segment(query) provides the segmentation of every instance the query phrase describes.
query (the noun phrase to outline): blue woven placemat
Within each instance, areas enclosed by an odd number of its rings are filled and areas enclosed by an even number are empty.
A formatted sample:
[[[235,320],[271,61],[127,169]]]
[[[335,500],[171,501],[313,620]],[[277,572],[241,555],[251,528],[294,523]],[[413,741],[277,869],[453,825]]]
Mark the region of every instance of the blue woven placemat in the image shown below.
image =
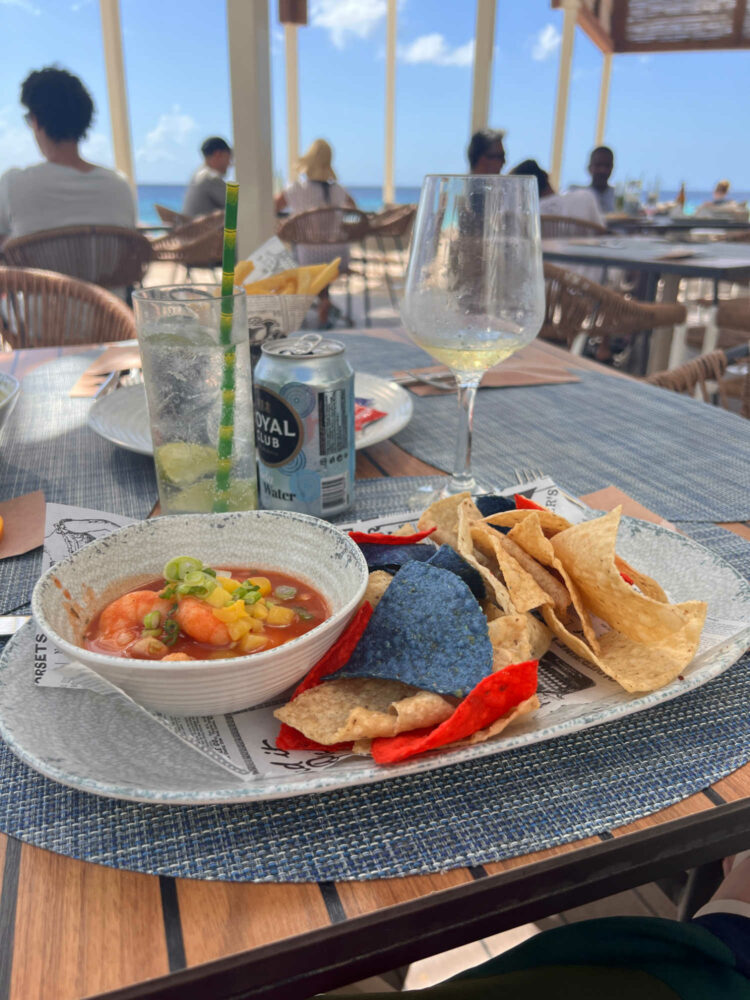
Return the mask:
[[[19,400],[4,429],[0,454],[0,501],[42,489],[47,501],[81,506],[138,518],[145,517],[153,507],[157,497],[153,460],[124,450],[103,439],[89,429],[86,422],[91,400],[70,398],[69,391],[80,375],[100,351],[92,351],[58,359],[35,370],[23,379]],[[0,613],[7,613],[24,605],[28,601],[31,583],[38,577],[41,566],[41,549],[23,557],[3,562]]]
[[[696,691],[620,721],[533,746],[432,772],[326,794],[263,803],[209,807],[149,806],[98,798],[55,784],[22,765],[5,746],[0,746],[0,829],[20,839],[68,856],[122,868],[181,877],[243,881],[308,881],[365,879],[435,872],[496,861],[596,834],[661,809],[707,786],[750,760],[750,656],[745,657],[725,674]],[[688,524],[680,528],[720,554],[741,573],[750,576],[750,544],[712,525]],[[380,503],[399,510],[416,484],[414,479],[373,482]],[[370,483],[361,483],[360,494],[366,500]]]
[[[750,422],[726,411],[680,395],[640,383],[595,372],[578,372],[581,382],[555,385],[482,390],[477,395],[473,443],[473,472],[483,482],[505,486],[515,481],[514,469],[540,469],[577,496],[610,484],[617,486],[670,521],[742,521],[750,518]],[[412,455],[443,470],[452,471],[458,413],[455,395],[414,397],[414,416],[409,424],[394,441]],[[416,347],[351,336],[346,338],[347,354],[354,367],[389,376],[394,370],[435,362]]]

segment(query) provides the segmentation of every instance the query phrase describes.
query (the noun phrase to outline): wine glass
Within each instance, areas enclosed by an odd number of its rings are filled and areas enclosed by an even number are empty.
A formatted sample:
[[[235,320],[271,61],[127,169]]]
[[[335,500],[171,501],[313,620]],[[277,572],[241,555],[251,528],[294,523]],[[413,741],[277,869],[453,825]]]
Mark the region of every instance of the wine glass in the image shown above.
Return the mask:
[[[534,340],[541,326],[546,305],[541,252],[537,180],[528,176],[466,175],[428,175],[423,183],[408,262],[401,314],[411,338],[454,373],[458,388],[459,422],[453,476],[439,495],[446,496],[465,491],[479,492],[471,471],[471,437],[475,395],[485,372]]]

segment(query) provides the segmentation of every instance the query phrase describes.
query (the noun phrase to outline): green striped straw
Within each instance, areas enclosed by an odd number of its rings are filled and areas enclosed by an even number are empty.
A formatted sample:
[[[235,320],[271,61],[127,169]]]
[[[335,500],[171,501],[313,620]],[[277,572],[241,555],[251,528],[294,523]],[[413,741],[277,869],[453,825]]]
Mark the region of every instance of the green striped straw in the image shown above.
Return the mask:
[[[239,185],[235,182],[227,182],[226,187],[224,233],[223,241],[220,328],[220,342],[224,351],[222,386],[222,408],[217,451],[217,466],[213,512],[224,512],[228,511],[229,488],[231,479],[234,426],[236,349],[232,342],[234,276]]]

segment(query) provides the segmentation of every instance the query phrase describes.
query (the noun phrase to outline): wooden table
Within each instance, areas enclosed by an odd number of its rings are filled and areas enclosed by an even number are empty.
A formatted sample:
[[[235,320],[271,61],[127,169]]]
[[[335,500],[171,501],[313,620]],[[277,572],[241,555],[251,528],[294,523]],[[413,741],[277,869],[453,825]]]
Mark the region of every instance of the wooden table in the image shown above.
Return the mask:
[[[430,875],[362,882],[307,884],[222,883],[150,876],[73,860],[0,835],[0,1000],[65,1000],[113,991],[116,997],[212,998],[302,998],[332,988],[670,874],[746,848],[750,818],[750,768],[749,764],[709,788],[655,814],[602,835],[506,861]],[[357,475],[363,477],[433,474],[436,470],[409,456],[391,442],[383,442],[358,455]],[[50,355],[26,350],[0,361],[21,376]],[[540,342],[548,358],[567,368],[607,370]],[[725,526],[750,540],[750,529],[745,523]],[[400,340],[399,331],[376,331],[382,339]]]

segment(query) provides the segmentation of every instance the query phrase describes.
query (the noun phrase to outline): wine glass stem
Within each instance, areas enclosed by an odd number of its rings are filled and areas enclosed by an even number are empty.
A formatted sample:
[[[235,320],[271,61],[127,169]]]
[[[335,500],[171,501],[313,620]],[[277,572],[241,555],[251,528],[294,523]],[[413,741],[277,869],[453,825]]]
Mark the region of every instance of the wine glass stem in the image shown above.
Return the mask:
[[[476,483],[471,472],[471,445],[474,407],[477,389],[481,380],[481,376],[469,377],[456,374],[458,389],[459,419],[453,475],[447,488],[450,493],[456,493],[474,490]]]

